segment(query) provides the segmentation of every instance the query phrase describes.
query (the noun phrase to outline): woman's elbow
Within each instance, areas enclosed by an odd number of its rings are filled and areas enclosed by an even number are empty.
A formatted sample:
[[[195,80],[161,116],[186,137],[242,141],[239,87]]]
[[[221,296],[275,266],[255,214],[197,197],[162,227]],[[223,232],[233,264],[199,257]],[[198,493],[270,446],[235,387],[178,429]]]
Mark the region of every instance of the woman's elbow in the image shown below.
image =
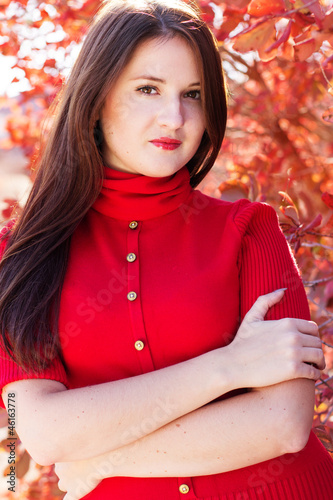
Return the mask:
[[[37,449],[36,454],[35,451],[32,451],[32,452],[27,449],[28,450],[26,450],[34,461],[35,462],[40,465],[43,466],[49,466],[54,464],[55,462],[55,460],[51,458],[48,454],[43,453],[45,452],[40,453]]]
[[[67,390],[62,384],[53,380],[41,379],[25,379],[10,383],[3,388],[3,401],[9,401],[9,395],[13,394],[15,401],[15,427],[18,435],[24,447],[35,462],[41,465],[50,465],[58,461],[62,461],[62,453],[65,446],[59,439],[63,431],[61,419],[54,414],[54,407],[49,406],[48,397],[49,394]],[[11,408],[8,403],[7,412],[10,416]]]
[[[308,441],[312,426],[313,421],[314,401],[314,382],[304,379],[299,379],[287,382],[277,387],[275,397],[278,396],[278,403],[279,411],[275,413],[275,436],[277,440],[277,444],[280,448],[281,454],[290,453],[297,453],[305,447]]]
[[[311,405],[309,401],[305,401],[304,404],[296,405],[298,404],[292,404],[288,413],[288,421],[286,424],[286,432],[283,433],[284,439],[285,453],[296,453],[302,450],[307,444],[312,427],[313,419],[313,404]]]
[[[308,441],[311,430],[311,425],[302,425],[300,426],[291,426],[290,433],[289,431],[288,437],[285,438],[284,443],[284,448],[283,453],[297,453],[301,451],[306,445]]]
[[[17,433],[21,441],[23,446],[34,461],[38,464],[44,466],[48,466],[56,463],[57,459],[57,450],[54,449],[54,445],[50,437],[48,437],[43,433],[39,431],[37,426],[31,425],[29,431],[22,429],[18,426]]]

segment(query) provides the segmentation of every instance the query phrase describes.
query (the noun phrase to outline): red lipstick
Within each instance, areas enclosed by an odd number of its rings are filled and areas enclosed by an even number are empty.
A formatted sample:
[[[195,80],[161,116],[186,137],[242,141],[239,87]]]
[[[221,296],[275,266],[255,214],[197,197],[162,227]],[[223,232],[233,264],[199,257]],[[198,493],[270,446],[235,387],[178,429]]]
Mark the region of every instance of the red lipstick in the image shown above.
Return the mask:
[[[178,148],[182,143],[183,142],[178,140],[165,137],[160,137],[162,138],[155,139],[151,141],[150,142],[155,146],[162,149],[167,150],[174,150]]]

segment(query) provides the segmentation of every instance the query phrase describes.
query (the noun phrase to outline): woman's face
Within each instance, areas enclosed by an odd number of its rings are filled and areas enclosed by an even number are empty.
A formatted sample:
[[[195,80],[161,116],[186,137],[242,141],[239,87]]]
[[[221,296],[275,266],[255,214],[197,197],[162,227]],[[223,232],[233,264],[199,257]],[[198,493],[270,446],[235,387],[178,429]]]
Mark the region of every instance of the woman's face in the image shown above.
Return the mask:
[[[100,121],[103,133],[103,156],[107,165],[117,170],[155,177],[161,177],[173,174],[185,165],[193,156],[199,147],[205,128],[204,114],[200,94],[200,71],[194,54],[188,43],[179,36],[169,39],[153,39],[142,43],[135,51],[133,56],[112,87],[101,110]]]

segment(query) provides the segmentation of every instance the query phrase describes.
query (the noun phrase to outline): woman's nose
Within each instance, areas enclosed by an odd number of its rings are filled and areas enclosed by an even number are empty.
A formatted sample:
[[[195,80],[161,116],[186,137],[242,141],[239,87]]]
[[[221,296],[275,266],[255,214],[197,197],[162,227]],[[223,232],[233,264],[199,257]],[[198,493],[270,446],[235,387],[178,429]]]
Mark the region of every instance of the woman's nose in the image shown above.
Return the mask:
[[[166,99],[162,104],[160,111],[159,111],[157,120],[159,126],[167,128],[174,130],[181,128],[184,124],[184,110],[180,98],[175,98],[173,99]]]

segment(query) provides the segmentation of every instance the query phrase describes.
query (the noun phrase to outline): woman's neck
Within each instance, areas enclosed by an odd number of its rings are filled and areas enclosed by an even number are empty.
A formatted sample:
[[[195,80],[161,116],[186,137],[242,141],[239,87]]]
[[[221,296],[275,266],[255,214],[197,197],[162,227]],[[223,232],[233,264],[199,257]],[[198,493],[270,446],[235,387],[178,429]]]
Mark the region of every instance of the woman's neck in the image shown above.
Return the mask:
[[[105,166],[104,173],[105,176],[100,194],[93,206],[93,209],[113,218],[124,220],[136,219],[139,220],[145,220],[163,215],[173,211],[183,204],[191,192],[190,179],[188,168],[184,167],[174,174],[167,177],[150,177],[138,174],[122,172]]]

